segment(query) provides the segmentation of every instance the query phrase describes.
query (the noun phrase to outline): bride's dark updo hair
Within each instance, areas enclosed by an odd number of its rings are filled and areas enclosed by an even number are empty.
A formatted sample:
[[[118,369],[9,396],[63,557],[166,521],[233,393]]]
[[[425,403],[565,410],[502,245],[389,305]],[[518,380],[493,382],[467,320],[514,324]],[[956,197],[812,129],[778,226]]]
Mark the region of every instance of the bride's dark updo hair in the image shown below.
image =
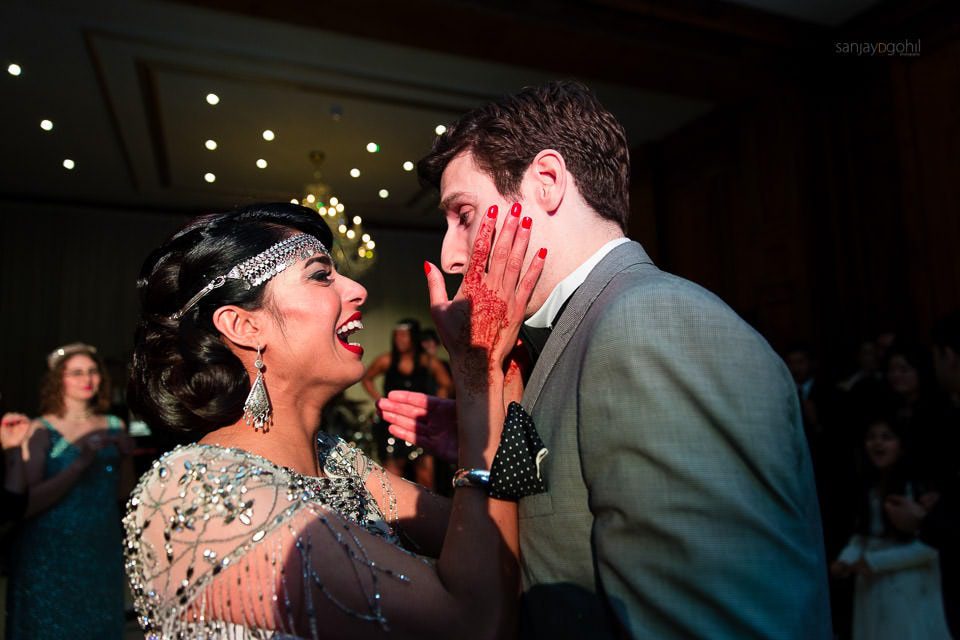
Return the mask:
[[[231,212],[200,216],[187,224],[146,259],[137,282],[141,300],[141,314],[136,332],[132,371],[128,392],[130,408],[150,425],[172,431],[202,434],[237,421],[242,415],[244,402],[250,387],[248,375],[241,361],[227,346],[212,320],[214,310],[224,305],[235,305],[250,311],[263,307],[266,283],[247,290],[243,281],[228,279],[224,285],[212,290],[179,319],[172,318],[189,300],[213,279],[285,238],[301,232],[313,235],[332,251],[332,235],[327,225],[317,212],[292,203],[249,205]]]

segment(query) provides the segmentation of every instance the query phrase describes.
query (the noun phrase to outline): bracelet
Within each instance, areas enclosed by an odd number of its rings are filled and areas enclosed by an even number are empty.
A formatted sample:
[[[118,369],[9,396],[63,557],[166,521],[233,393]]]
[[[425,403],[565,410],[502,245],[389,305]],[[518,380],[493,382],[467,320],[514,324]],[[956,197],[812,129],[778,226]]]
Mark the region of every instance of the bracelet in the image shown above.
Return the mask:
[[[453,488],[467,487],[480,488],[487,492],[491,473],[487,470],[462,468],[455,472],[452,481]]]

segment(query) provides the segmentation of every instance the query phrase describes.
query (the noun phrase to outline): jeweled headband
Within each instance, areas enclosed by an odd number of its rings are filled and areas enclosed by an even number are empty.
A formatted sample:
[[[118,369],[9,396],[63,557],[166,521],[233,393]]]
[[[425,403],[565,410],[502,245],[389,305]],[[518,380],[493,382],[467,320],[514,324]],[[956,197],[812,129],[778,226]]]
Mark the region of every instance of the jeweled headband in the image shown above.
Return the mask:
[[[54,350],[47,356],[48,369],[53,370],[59,361],[64,358],[79,353],[84,353],[97,354],[97,348],[81,342],[78,342],[65,345]]]
[[[243,280],[248,290],[269,280],[283,271],[294,263],[320,253],[330,254],[322,242],[313,236],[301,233],[289,237],[273,245],[260,253],[230,269],[227,273],[213,279],[187,302],[182,308],[170,317],[174,320],[178,320],[207,294],[226,283],[227,279]]]

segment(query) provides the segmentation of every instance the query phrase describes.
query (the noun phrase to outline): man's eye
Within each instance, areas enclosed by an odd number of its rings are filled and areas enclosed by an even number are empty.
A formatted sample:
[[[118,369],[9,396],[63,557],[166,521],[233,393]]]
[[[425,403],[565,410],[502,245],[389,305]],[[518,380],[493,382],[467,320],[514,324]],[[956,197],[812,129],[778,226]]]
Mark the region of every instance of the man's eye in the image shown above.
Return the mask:
[[[458,223],[461,225],[467,225],[469,222],[471,210],[469,209],[462,209],[458,214]]]

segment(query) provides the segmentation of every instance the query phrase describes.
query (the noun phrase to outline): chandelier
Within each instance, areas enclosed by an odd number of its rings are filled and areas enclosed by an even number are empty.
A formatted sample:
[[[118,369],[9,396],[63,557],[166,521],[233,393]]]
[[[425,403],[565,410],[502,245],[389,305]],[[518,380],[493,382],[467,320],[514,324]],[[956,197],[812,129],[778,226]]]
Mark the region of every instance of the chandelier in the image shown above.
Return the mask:
[[[376,244],[369,233],[363,229],[361,216],[348,213],[345,204],[333,194],[330,186],[324,182],[321,167],[325,159],[324,151],[314,150],[309,153],[309,159],[314,169],[313,174],[314,182],[305,185],[303,195],[300,199],[294,198],[290,202],[316,210],[330,228],[334,239],[334,247],[330,250],[339,270],[352,277],[360,276],[374,265]]]

